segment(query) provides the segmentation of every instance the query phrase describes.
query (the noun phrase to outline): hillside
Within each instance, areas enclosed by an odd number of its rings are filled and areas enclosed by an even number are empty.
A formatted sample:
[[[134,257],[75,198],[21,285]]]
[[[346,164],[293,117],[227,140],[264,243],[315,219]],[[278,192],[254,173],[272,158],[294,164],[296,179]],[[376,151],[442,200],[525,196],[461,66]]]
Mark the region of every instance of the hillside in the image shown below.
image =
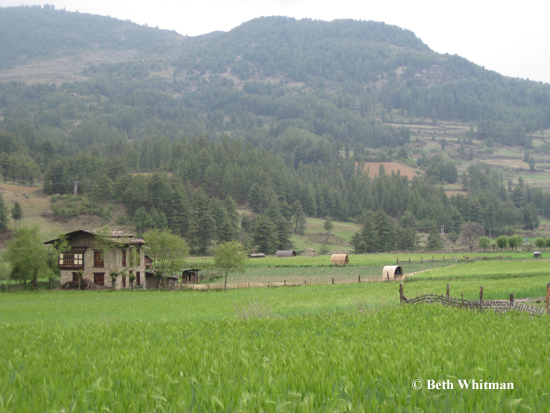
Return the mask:
[[[456,236],[463,222],[478,222],[494,234],[539,226],[539,215],[550,218],[550,197],[546,167],[550,150],[544,136],[550,125],[549,85],[504,77],[458,57],[434,53],[412,32],[382,23],[346,20],[328,22],[275,17],[256,18],[230,31],[190,37],[106,17],[68,12],[47,7],[0,8],[0,55],[0,171],[6,184],[43,185],[44,197],[51,197],[51,219],[91,225],[84,216],[142,230],[166,226],[188,239],[194,253],[206,253],[211,243],[238,238],[250,248],[258,244],[261,231],[273,234],[263,249],[320,246],[320,240],[294,234],[304,216],[362,224],[375,216],[379,243],[346,235],[339,245],[381,251],[416,248],[415,230],[442,225]],[[378,174],[369,178],[355,167],[366,163],[397,162],[412,174]],[[236,208],[247,209],[262,219],[242,223]],[[80,197],[71,197],[76,180]]]

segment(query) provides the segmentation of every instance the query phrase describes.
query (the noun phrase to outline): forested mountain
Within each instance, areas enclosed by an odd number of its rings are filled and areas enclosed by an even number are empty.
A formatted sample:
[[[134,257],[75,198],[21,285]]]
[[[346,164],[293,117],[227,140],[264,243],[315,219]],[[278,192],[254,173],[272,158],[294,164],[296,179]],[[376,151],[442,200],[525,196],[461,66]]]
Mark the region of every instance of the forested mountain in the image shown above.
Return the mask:
[[[465,138],[531,147],[530,133],[550,126],[550,85],[504,77],[457,56],[436,54],[410,31],[382,23],[347,20],[328,22],[275,17],[256,18],[230,31],[190,37],[106,17],[67,12],[49,7],[0,8],[0,164],[4,180],[25,183],[43,181],[47,194],[71,194],[73,180],[79,181],[79,191],[88,198],[104,202],[123,201],[138,228],[168,225],[190,239],[196,253],[204,253],[211,239],[237,238],[240,228],[253,234],[255,225],[272,230],[276,239],[269,248],[288,247],[289,223],[304,215],[363,221],[375,212],[394,219],[393,235],[412,227],[439,223],[455,233],[464,221],[475,220],[489,228],[503,230],[520,225],[532,226],[537,212],[550,215],[550,197],[521,183],[505,189],[501,176],[483,168],[470,168],[461,178],[469,196],[448,198],[443,190],[433,191],[432,181],[457,181],[457,170],[451,162],[440,157],[421,158],[418,163],[427,168],[427,180],[382,174],[373,180],[356,171],[356,162],[397,157],[403,162],[414,163],[410,156],[411,132],[406,125],[450,120],[471,124]],[[108,216],[101,202],[52,198],[52,210],[56,217],[74,216],[85,211]],[[266,219],[255,224],[237,222],[234,203],[245,205]],[[382,250],[398,246],[366,247],[363,239],[359,249]],[[507,220],[493,212],[509,211]],[[414,236],[408,244],[399,248],[414,248]],[[42,76],[34,76],[43,67]]]

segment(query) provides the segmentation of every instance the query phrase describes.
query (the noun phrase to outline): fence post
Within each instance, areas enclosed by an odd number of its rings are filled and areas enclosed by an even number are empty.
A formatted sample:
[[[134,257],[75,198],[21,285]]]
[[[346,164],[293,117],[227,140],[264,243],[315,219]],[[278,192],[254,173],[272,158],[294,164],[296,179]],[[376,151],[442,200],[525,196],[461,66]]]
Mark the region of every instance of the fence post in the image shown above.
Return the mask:
[[[400,297],[400,305],[403,301],[403,284],[401,281],[399,289]]]
[[[548,313],[549,308],[550,296],[550,283],[547,283],[547,287],[546,302],[546,310]]]
[[[286,286],[286,280],[284,280],[284,286]]]
[[[450,284],[446,284],[446,294],[447,300],[450,296]]]
[[[465,307],[464,306],[464,302],[463,293],[461,293],[461,300],[462,298],[461,308]]]
[[[307,280],[304,280],[304,284],[307,284]]]
[[[510,310],[512,310],[514,305],[514,294],[510,294],[510,299],[509,297],[510,303],[510,307],[509,305]]]
[[[409,264],[411,264],[411,258],[409,256]]]
[[[361,281],[360,274],[358,277],[358,283],[362,282]]]
[[[483,293],[483,286],[480,286],[480,312],[482,309]]]
[[[332,284],[334,284],[334,278],[332,278]]]
[[[434,261],[434,257],[432,257],[432,264]]]

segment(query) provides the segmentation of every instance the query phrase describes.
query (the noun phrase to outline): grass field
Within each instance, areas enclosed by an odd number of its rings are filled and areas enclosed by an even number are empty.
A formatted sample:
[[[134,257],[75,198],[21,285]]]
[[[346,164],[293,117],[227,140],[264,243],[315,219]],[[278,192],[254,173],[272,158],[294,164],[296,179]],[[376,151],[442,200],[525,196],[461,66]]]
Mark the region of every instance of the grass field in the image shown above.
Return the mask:
[[[224,291],[63,291],[11,292],[0,294],[0,411],[161,411],[319,412],[324,411],[548,411],[550,376],[543,373],[550,353],[550,317],[531,318],[523,314],[498,315],[443,307],[439,305],[399,306],[399,282],[308,285],[293,287],[240,289]],[[546,261],[508,260],[457,264],[446,261],[413,265],[441,266],[405,279],[404,292],[409,298],[426,293],[444,294],[448,282],[452,295],[477,300],[481,284],[487,299],[507,299],[512,292],[516,298],[544,296],[550,277]],[[290,276],[292,271],[377,271],[380,255],[370,256],[370,265],[341,268],[317,267],[248,267],[248,276]],[[461,390],[458,380],[495,383],[513,383],[513,390]],[[445,391],[426,389],[429,380],[454,384],[454,389]],[[413,380],[422,380],[424,388],[416,390],[412,386]]]

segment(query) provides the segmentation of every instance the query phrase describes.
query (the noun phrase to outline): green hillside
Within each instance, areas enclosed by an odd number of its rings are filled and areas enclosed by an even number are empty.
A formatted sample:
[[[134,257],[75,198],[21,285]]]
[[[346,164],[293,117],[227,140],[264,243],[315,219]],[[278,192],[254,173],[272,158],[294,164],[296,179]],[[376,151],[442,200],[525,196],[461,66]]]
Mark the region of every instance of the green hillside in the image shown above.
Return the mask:
[[[511,234],[524,228],[533,230],[541,224],[538,215],[550,218],[550,195],[544,192],[548,175],[541,166],[550,150],[544,139],[544,128],[550,128],[549,85],[509,78],[488,71],[460,57],[435,53],[410,31],[382,23],[346,20],[328,22],[277,17],[256,18],[230,31],[190,37],[101,16],[67,12],[49,7],[0,8],[0,172],[6,184],[41,185],[50,199],[51,219],[93,225],[97,220],[142,230],[165,226],[187,238],[196,254],[205,254],[212,243],[237,238],[249,247],[258,246],[257,233],[268,231],[278,240],[259,247],[267,251],[291,247],[320,249],[324,236],[293,233],[301,216],[362,224],[374,218],[376,226],[353,238],[355,231],[334,231],[334,249],[365,249],[369,252],[419,248],[419,229],[424,246],[428,232],[444,225],[446,233],[457,236],[463,222],[478,222],[491,234]],[[390,172],[367,178],[358,166],[364,161],[396,161],[424,172],[412,179]],[[530,173],[500,166],[499,158],[521,156]],[[242,223],[236,207],[252,211],[260,220]],[[71,198],[77,180],[79,197]]]

